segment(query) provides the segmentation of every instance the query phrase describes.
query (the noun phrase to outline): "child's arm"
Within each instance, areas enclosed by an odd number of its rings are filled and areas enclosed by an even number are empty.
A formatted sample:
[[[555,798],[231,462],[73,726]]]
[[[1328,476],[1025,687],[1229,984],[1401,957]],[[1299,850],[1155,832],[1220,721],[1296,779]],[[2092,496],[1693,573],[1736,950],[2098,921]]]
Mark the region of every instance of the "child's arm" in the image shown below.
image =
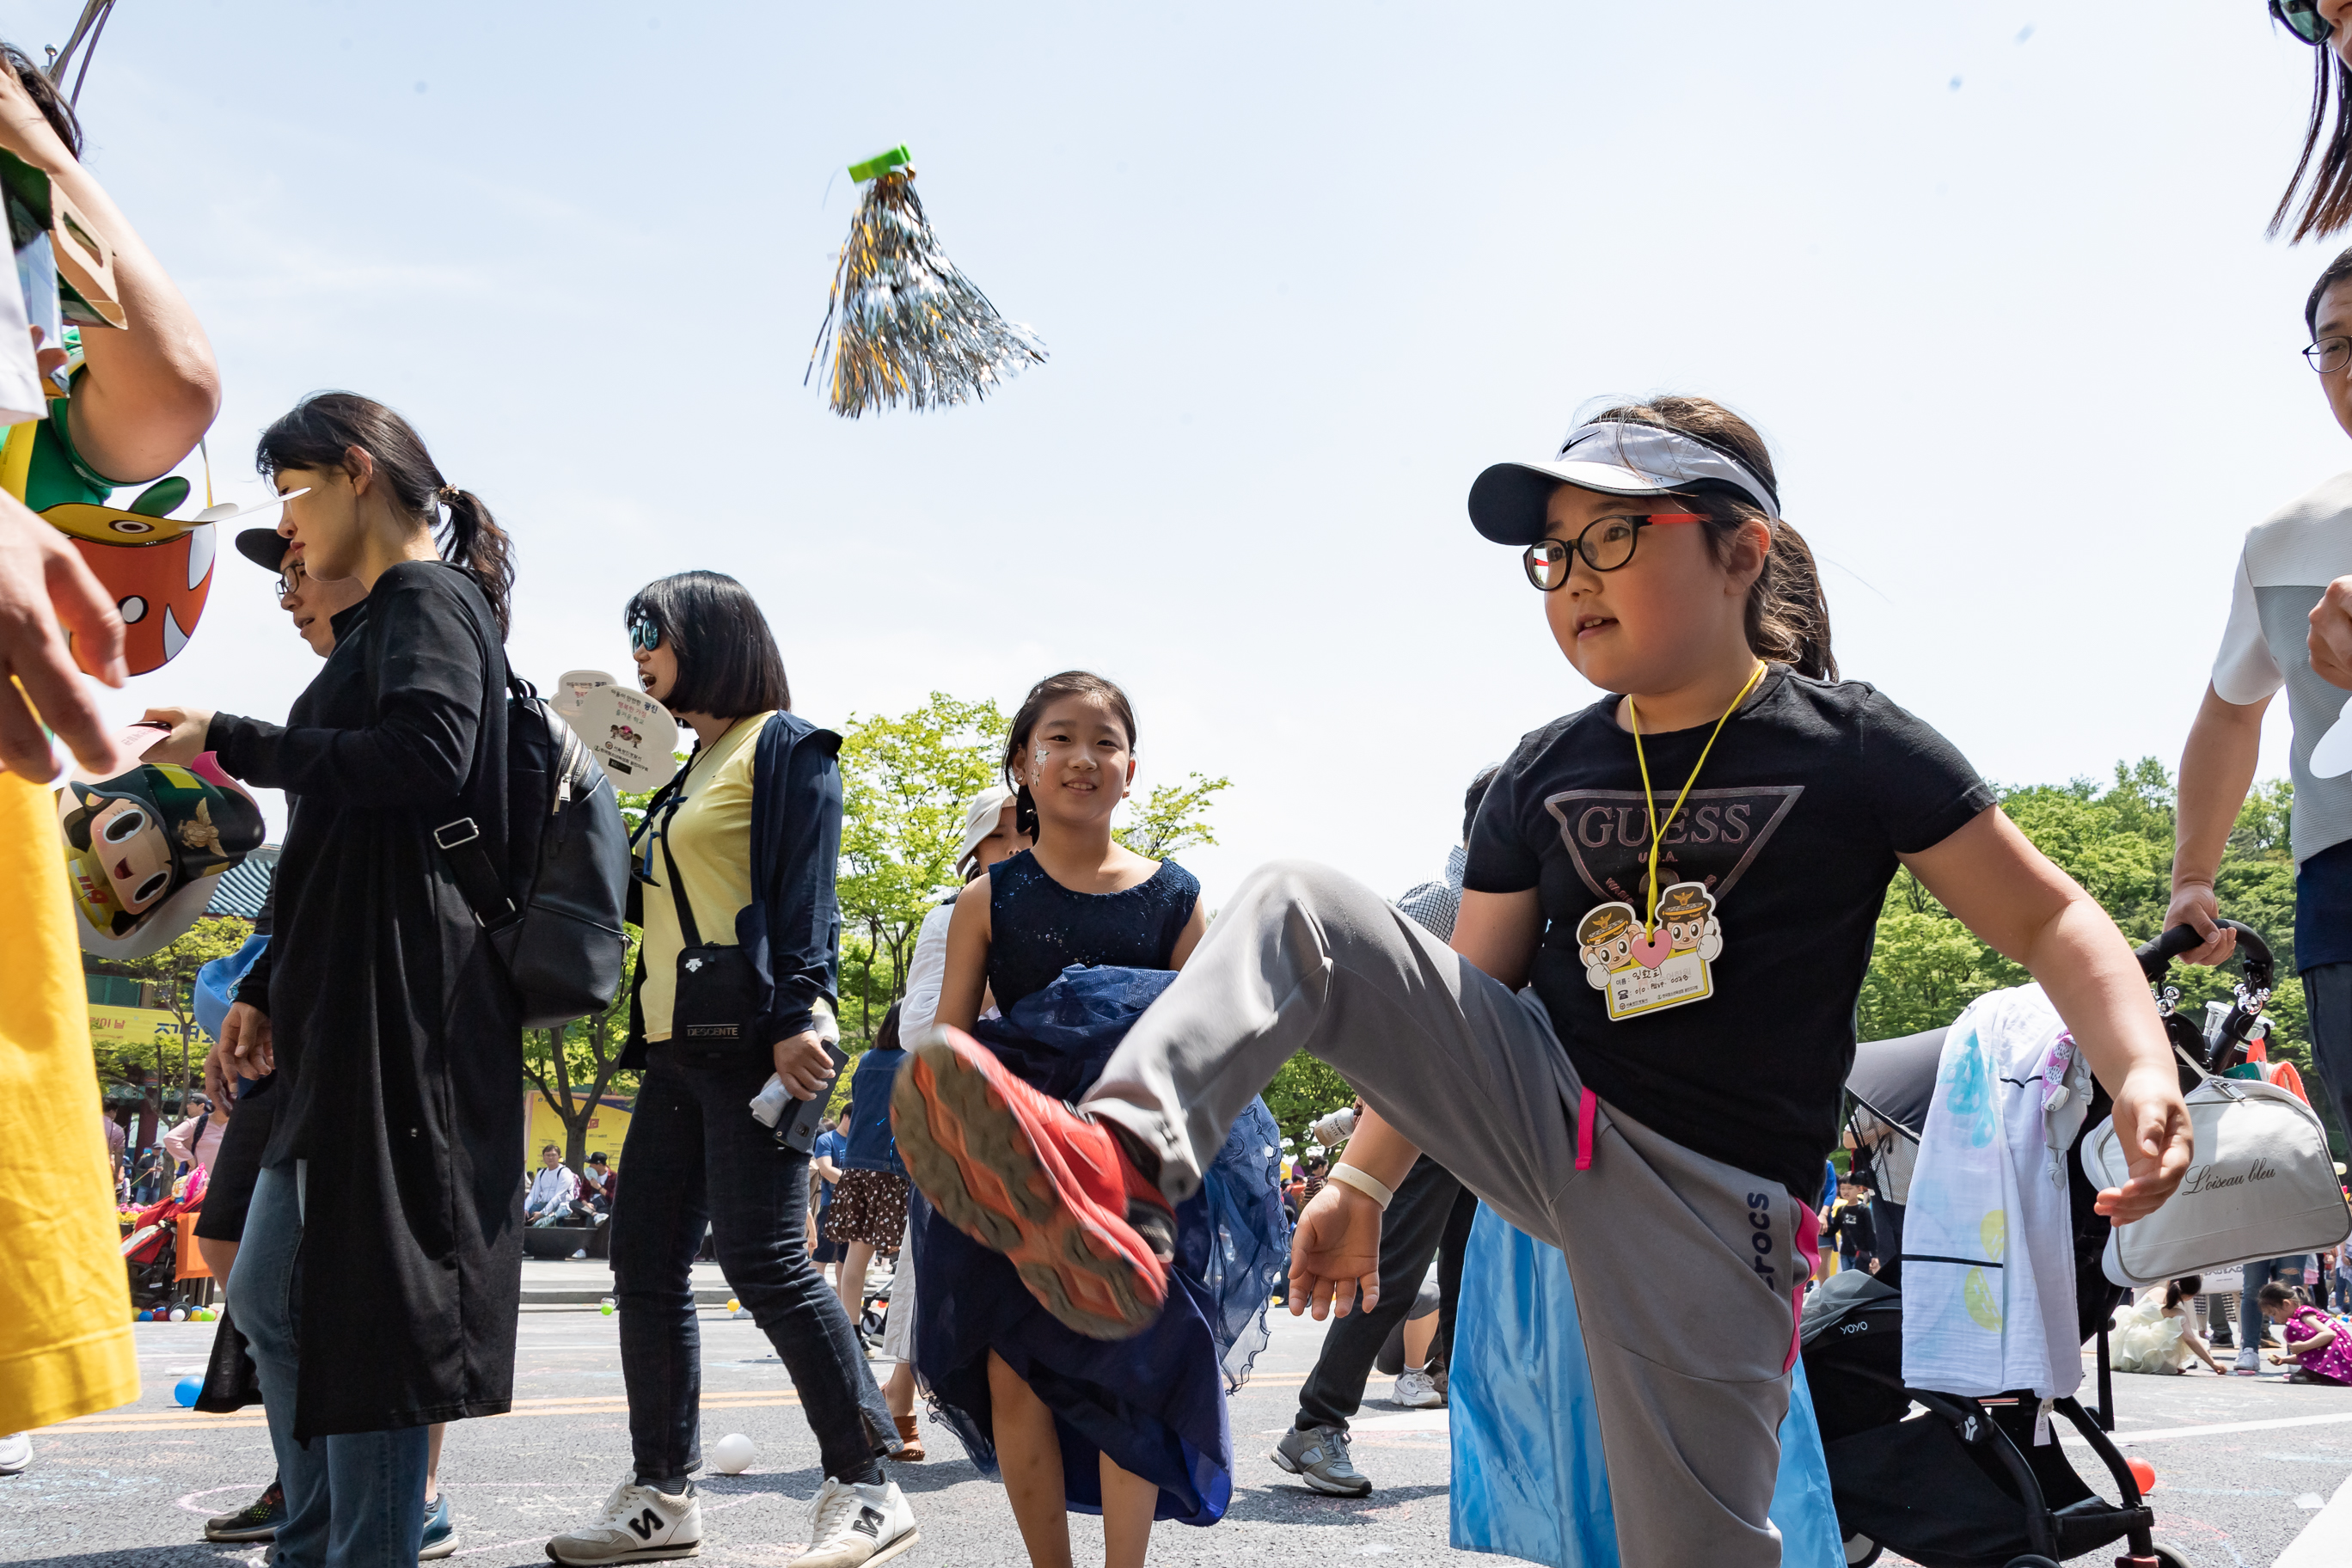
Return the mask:
[[[2182,1320],[2181,1339],[2194,1355],[2217,1374],[2223,1374],[2223,1371],[2211,1355],[2208,1345],[2197,1331],[2192,1316],[2184,1307],[2173,1310]]]
[[[984,876],[974,879],[957,899],[948,932],[946,961],[935,1023],[970,1032],[978,1020],[987,985],[986,969],[992,928],[991,916],[992,879]]]
[[[2334,1322],[2326,1322],[2301,1337],[2293,1337],[2290,1331],[2305,1326],[2305,1321],[2297,1318],[2283,1327],[2282,1337],[2288,1346],[2288,1354],[2270,1356],[2273,1364],[2284,1364],[2290,1360],[2299,1363],[2322,1352],[2336,1339],[2339,1331]]]
[[[1171,967],[1180,971],[1206,932],[1206,913],[1197,899],[1173,948]]]
[[[1901,857],[1929,891],[1978,936],[2032,973],[2074,1034],[2087,1060],[2115,1100],[2114,1118],[2131,1176],[2121,1187],[2099,1194],[2096,1209],[2120,1226],[2155,1211],[2174,1191],[2192,1158],[2191,1132],[2171,1051],[2143,974],[2114,922],[2084,891],[2041,854],[1995,805],[1927,850]]]

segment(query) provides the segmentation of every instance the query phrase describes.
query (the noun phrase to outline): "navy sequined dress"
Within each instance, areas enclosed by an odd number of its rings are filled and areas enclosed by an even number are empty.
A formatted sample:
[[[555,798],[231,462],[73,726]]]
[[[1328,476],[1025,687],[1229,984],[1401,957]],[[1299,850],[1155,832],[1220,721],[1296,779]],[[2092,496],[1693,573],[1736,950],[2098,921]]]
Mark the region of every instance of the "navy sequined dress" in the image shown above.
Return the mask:
[[[1165,1310],[1145,1333],[1119,1342],[1087,1339],[1061,1325],[1029,1293],[1009,1264],[930,1212],[918,1239],[916,1365],[938,1408],[984,1474],[996,1474],[986,1357],[994,1350],[1055,1414],[1068,1505],[1074,1511],[1100,1512],[1099,1455],[1160,1488],[1156,1517],[1204,1526],[1217,1521],[1231,1500],[1233,1450],[1224,1399],[1265,1342],[1265,1308],[1286,1270],[1288,1237],[1278,1192],[1279,1132],[1262,1102],[1252,1101],[1194,1196],[1177,1206],[1178,1247]],[[1056,1098],[1075,1100],[1089,1088],[1136,1016],[1173,980],[1173,951],[1199,898],[1197,879],[1170,861],[1138,887],[1102,896],[1063,889],[1026,852],[992,868],[990,984],[1003,1016],[980,1023],[973,1034],[1026,1082]]]

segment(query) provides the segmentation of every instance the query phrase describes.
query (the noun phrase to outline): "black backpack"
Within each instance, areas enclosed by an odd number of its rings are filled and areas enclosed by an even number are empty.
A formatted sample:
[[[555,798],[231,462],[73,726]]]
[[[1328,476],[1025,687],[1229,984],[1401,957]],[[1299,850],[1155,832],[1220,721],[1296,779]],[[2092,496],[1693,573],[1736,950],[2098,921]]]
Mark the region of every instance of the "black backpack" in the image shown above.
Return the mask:
[[[629,879],[628,836],[610,779],[577,735],[525,681],[509,672],[509,886],[501,884],[472,817],[460,818],[433,829],[461,891],[501,957],[520,999],[523,1028],[554,1027],[604,1009],[613,1002],[622,983],[625,948],[623,913]]]

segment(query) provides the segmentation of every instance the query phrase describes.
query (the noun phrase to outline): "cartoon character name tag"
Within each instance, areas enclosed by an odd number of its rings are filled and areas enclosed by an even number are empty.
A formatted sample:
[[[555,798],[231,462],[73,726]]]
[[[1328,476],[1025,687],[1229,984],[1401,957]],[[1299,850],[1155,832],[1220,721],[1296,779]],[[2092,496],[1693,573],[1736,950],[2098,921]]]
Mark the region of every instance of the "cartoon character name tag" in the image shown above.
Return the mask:
[[[1722,934],[1714,912],[1715,899],[1702,884],[1686,882],[1668,886],[1658,898],[1656,928],[1645,938],[1633,905],[1619,900],[1593,908],[1580,922],[1577,933],[1589,983],[1604,994],[1609,1019],[1618,1021],[1703,1000],[1713,994],[1710,963],[1722,951]]]

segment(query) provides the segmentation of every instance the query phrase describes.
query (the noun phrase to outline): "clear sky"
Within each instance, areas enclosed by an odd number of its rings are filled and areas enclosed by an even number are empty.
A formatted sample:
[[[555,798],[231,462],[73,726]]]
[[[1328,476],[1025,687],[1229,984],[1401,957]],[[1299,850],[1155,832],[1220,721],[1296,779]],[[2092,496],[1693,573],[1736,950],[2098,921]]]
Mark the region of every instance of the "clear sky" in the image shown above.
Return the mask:
[[[543,683],[569,667],[627,668],[620,606],[643,581],[690,566],[731,571],[758,593],[781,637],[800,710],[822,722],[911,705],[933,689],[1013,704],[1034,678],[1082,665],[1125,682],[1139,705],[1145,779],[1229,773],[1215,848],[1187,855],[1214,902],[1268,856],[1328,858],[1393,893],[1441,868],[1467,777],[1528,730],[1593,698],[1555,650],[1514,555],[1469,530],[1463,500],[1486,462],[1549,453],[1580,405],[1601,395],[1692,390],[1730,402],[1772,438],[1789,516],[1824,558],[1842,664],[1940,727],[1997,781],[2061,781],[2150,752],[2174,763],[2218,638],[2242,530],[2352,458],[2297,353],[2304,293],[2333,247],[2290,249],[2261,233],[2298,144],[2310,58],[2251,1],[2130,5],[1601,4],[1086,6],[266,3],[122,0],[83,94],[93,166],[188,293],[215,341],[227,388],[212,449],[224,490],[251,496],[253,437],[305,390],[352,387],[409,414],[452,479],[483,495],[519,542],[515,666]],[[800,381],[856,194],[841,165],[904,140],[949,251],[1053,356],[979,407],[841,421]],[[192,647],[116,703],[178,700],[277,718],[315,669],[252,567],[226,551]],[[74,0],[0,0],[0,33],[27,47],[62,40]],[[2275,723],[2263,771],[2284,771]]]

